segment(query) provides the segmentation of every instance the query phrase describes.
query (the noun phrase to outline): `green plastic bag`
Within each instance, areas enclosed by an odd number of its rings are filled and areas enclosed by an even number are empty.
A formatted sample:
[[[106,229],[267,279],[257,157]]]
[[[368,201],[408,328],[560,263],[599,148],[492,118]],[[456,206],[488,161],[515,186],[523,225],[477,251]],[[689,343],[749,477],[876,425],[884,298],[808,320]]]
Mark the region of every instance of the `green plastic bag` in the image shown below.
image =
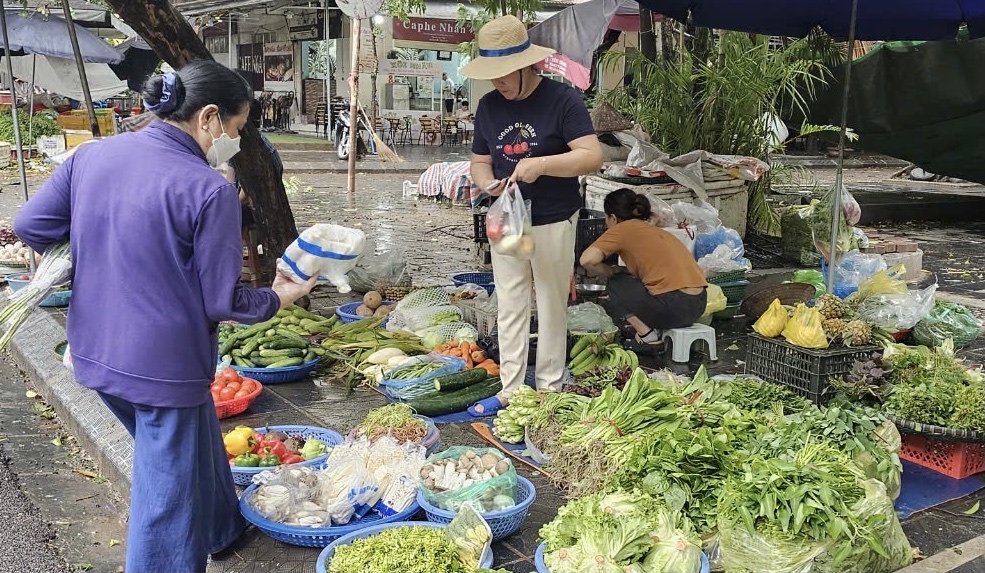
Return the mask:
[[[470,503],[480,514],[509,508],[516,504],[517,474],[512,462],[496,449],[488,448],[473,448],[457,446],[430,456],[426,461],[419,480],[426,501],[437,507],[450,511],[458,511],[463,504]],[[505,461],[508,469],[495,477],[448,489],[433,487],[429,480],[440,483],[444,474],[454,470],[448,465],[477,468],[476,462],[488,454],[494,455],[497,463]],[[428,472],[429,466],[434,471]],[[443,464],[445,468],[439,469]]]
[[[794,283],[803,283],[812,285],[816,288],[815,299],[823,296],[826,292],[826,283],[825,278],[819,270],[797,270],[789,282]]]
[[[916,324],[913,330],[914,339],[918,344],[930,347],[941,346],[945,340],[949,339],[953,340],[955,349],[970,346],[978,337],[982,324],[971,312],[968,308],[960,304],[938,301],[928,315]]]

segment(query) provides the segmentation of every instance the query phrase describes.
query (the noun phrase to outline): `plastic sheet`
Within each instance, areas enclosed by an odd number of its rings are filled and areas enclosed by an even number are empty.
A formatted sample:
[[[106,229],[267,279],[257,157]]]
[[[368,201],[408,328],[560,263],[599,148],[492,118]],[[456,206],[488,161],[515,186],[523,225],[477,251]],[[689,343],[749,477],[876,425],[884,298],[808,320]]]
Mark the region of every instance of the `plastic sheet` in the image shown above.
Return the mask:
[[[384,251],[376,256],[361,258],[354,269],[348,274],[350,287],[356,292],[362,293],[394,286],[411,286],[411,278],[406,272],[406,255],[398,250]]]
[[[880,255],[862,253],[858,251],[852,251],[843,257],[835,270],[835,286],[844,289],[856,289],[865,281],[878,273],[887,269],[886,261]]]

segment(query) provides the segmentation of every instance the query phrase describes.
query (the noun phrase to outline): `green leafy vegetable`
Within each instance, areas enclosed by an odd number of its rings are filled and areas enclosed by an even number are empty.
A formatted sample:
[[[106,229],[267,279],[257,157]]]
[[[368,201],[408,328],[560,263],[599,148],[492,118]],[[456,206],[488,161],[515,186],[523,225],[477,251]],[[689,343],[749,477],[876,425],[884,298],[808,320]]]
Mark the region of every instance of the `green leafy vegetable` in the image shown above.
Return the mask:
[[[454,547],[442,529],[410,526],[387,529],[370,537],[356,540],[350,545],[338,547],[328,566],[329,573],[355,573],[371,571],[375,573],[454,573],[466,571]]]
[[[34,116],[33,121],[33,136],[36,138],[53,136],[61,134],[63,130],[51,116],[47,114],[39,114]],[[11,144],[15,144],[15,136],[13,126],[12,114],[8,111],[4,112],[0,112],[0,140],[5,141]],[[31,121],[28,113],[18,113],[18,122],[20,126],[22,141],[27,145],[33,145],[34,142],[28,142],[27,140],[31,131]]]

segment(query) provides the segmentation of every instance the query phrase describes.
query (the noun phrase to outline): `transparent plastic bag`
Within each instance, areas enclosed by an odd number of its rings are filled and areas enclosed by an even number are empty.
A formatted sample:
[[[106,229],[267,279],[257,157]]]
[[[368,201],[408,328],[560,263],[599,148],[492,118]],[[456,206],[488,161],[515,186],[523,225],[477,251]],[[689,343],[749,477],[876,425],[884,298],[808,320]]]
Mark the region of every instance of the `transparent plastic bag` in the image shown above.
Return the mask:
[[[376,505],[380,498],[380,490],[365,463],[367,446],[358,441],[342,443],[333,449],[326,463],[326,468],[321,472],[319,489],[315,501],[328,512],[334,524],[346,524],[354,518],[362,518]]]
[[[851,193],[843,187],[842,190],[842,208],[845,220],[848,225],[853,227],[859,223],[862,213],[860,205]]]
[[[749,270],[751,267],[751,263],[741,255],[741,251],[737,250],[733,247],[727,244],[720,244],[714,251],[704,256],[697,261],[698,266],[704,270],[706,276],[712,276],[716,274],[741,270]]]
[[[903,279],[905,275],[905,268],[901,265],[897,265],[891,268],[880,270],[868,277],[858,285],[858,290],[851,295],[850,299],[854,302],[859,304],[871,296],[887,294],[905,294],[907,291],[907,286]]]
[[[759,573],[812,573],[818,570],[814,568],[815,560],[822,557],[833,544],[829,541],[807,543],[801,540],[784,540],[780,538],[771,538],[758,533],[750,533],[739,519],[732,521],[721,518],[719,524],[720,566],[726,571],[753,571]]]
[[[384,377],[382,384],[390,395],[401,400],[409,400],[434,391],[434,386],[433,380],[440,376],[444,376],[465,370],[465,360],[458,358],[431,353],[426,356],[418,358],[387,373]],[[424,362],[443,363],[443,366],[421,377],[405,379],[393,378],[397,373],[409,367],[418,365]]]
[[[722,226],[717,209],[708,203],[696,198],[694,203],[676,202],[671,206],[676,216],[678,227],[685,226],[693,230],[696,235],[713,232],[716,229]]]
[[[870,296],[863,301],[857,311],[860,318],[891,333],[912,329],[916,324],[930,313],[934,306],[935,294],[938,287],[934,284],[922,290],[908,291],[904,294],[882,294]]]
[[[651,216],[650,221],[658,227],[676,227],[678,221],[677,216],[670,204],[658,197],[647,195],[649,201],[651,206]]]
[[[914,339],[919,344],[930,347],[941,346],[946,340],[951,339],[954,343],[955,348],[962,348],[970,345],[978,337],[983,323],[975,317],[968,308],[960,304],[945,302],[937,302],[927,316],[917,323],[913,330]]]
[[[727,246],[732,253],[734,253],[733,259],[738,259],[744,256],[744,246],[742,238],[737,231],[723,226],[720,226],[710,232],[698,233],[695,238],[695,258],[699,260],[717,251],[719,246]]]
[[[823,573],[888,573],[902,569],[912,563],[913,553],[894,508],[893,500],[887,495],[886,486],[878,480],[870,479],[862,483],[866,495],[850,509],[851,513],[859,517],[868,524],[871,534],[878,540],[888,557],[882,556],[871,548],[863,538],[858,538],[852,545],[852,550],[846,559],[836,568],[827,560],[821,563],[819,570]],[[839,543],[849,543],[846,539]]]
[[[860,287],[862,283],[878,273],[887,269],[887,264],[880,254],[867,254],[856,251],[852,251],[843,257],[839,262],[835,270],[835,279],[834,283],[835,287],[852,289]]]
[[[452,304],[457,304],[461,302],[475,302],[490,298],[488,291],[483,287],[472,283],[468,283],[458,287],[454,288],[450,290],[449,295]]]
[[[506,498],[512,499],[514,506],[517,486],[517,474],[512,462],[502,453],[492,448],[473,448],[457,446],[428,457],[422,470],[420,484],[425,498],[429,503],[445,510],[456,511],[464,504],[469,504],[481,513],[487,513],[502,508],[506,503]],[[496,458],[496,463],[505,462],[507,469],[495,477],[476,482],[472,477],[463,478],[470,484],[457,486],[458,482],[449,482],[447,477],[451,471],[455,479],[465,483],[458,475],[457,467],[469,467],[468,475],[472,475],[471,468],[476,468],[476,463],[488,454]],[[449,489],[437,484],[451,485]],[[482,475],[482,472],[475,471],[475,475]],[[428,472],[429,467],[433,470]]]
[[[612,319],[601,306],[589,302],[569,307],[567,310],[568,332],[572,333],[612,333],[618,330]]]
[[[447,536],[456,548],[459,557],[462,562],[469,570],[478,569],[484,555],[490,553],[493,536],[491,528],[474,507],[469,504],[464,504],[445,530]]]
[[[389,434],[371,442],[365,437],[361,438],[366,444],[367,449],[366,464],[367,468],[372,474],[379,491],[380,499],[373,509],[382,516],[390,516],[408,509],[415,501],[418,488],[417,477],[425,459],[425,448],[411,442],[400,443]]]
[[[379,290],[394,286],[411,286],[411,278],[406,272],[406,257],[402,252],[395,250],[383,252],[372,257],[361,258],[354,269],[348,275],[349,283],[354,292],[364,293],[374,290]]]
[[[466,340],[473,344],[478,338],[478,332],[474,325],[463,322],[455,322],[427,328],[414,332],[414,334],[421,338],[423,345],[428,348],[434,348],[448,341],[453,340],[460,342]]]
[[[356,265],[358,256],[362,254],[367,237],[363,231],[332,224],[317,224],[302,232],[298,238],[286,248],[284,253],[277,262],[277,269],[298,282],[305,282],[313,276],[325,276],[342,294],[352,291],[347,275]]]
[[[48,248],[31,280],[26,286],[12,294],[8,304],[0,312],[0,322],[6,330],[0,340],[0,349],[5,348],[21,325],[26,321],[28,317],[52,292],[71,279],[73,270],[69,243],[62,243]]]
[[[857,247],[857,241],[850,225],[844,216],[838,216],[838,229],[833,229],[833,219],[834,207],[833,203],[834,191],[829,191],[816,206],[809,218],[809,225],[813,241],[816,249],[826,260],[840,260],[844,255]],[[835,252],[831,253],[832,239],[836,236]]]
[[[812,231],[811,222],[819,201],[815,200],[808,205],[790,207],[783,212],[780,219],[782,228],[781,249],[784,258],[804,266],[816,266],[820,264],[820,256],[815,246]]]
[[[493,204],[486,216],[486,231],[495,253],[527,260],[532,259],[535,249],[535,243],[530,231],[532,225],[530,211],[530,202],[524,200],[521,190],[517,184],[511,183],[499,198]]]

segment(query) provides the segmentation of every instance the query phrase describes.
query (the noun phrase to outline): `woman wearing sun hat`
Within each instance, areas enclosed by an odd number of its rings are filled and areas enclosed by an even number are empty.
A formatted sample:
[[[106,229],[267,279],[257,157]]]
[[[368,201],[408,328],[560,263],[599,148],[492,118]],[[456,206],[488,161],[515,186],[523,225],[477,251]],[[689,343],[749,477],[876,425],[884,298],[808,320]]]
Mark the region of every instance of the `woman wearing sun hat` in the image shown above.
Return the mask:
[[[469,78],[491,81],[495,89],[480,100],[475,113],[471,173],[475,185],[496,195],[505,191],[507,179],[518,183],[525,199],[532,202],[533,237],[536,244],[534,258],[529,261],[493,252],[492,259],[498,302],[498,329],[503,393],[478,403],[468,410],[474,415],[489,415],[502,408],[524,380],[529,344],[530,292],[535,285],[539,327],[536,366],[537,389],[559,389],[564,374],[567,336],[566,307],[574,265],[574,248],[578,213],[582,204],[577,177],[597,171],[602,164],[602,151],[581,96],[573,87],[539,76],[532,67],[553,54],[554,50],[531,44],[524,23],[511,15],[492,20],[478,31],[479,55],[460,71]]]

